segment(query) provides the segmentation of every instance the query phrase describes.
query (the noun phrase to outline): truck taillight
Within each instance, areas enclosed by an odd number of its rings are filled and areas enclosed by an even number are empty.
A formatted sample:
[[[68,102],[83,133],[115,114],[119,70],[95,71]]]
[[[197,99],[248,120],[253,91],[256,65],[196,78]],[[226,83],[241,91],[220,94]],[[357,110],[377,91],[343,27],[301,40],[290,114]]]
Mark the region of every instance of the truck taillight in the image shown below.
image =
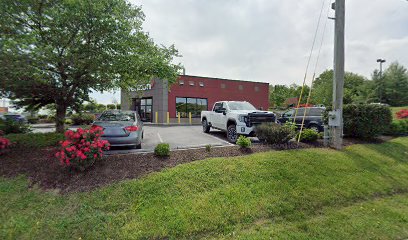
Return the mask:
[[[138,130],[138,127],[136,126],[127,126],[129,127],[125,127],[125,130],[129,132],[133,132]]]

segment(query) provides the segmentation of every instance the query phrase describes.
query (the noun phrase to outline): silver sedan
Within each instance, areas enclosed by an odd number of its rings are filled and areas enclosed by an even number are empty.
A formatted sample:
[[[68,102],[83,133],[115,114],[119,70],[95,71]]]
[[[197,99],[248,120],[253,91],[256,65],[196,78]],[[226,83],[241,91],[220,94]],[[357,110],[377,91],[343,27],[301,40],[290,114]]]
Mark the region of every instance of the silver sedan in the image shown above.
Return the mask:
[[[92,126],[95,127],[99,126],[103,128],[103,132],[102,139],[108,141],[111,146],[131,146],[140,150],[141,146],[143,137],[143,123],[140,118],[137,112],[133,111],[109,110],[110,111],[105,111],[94,121]]]

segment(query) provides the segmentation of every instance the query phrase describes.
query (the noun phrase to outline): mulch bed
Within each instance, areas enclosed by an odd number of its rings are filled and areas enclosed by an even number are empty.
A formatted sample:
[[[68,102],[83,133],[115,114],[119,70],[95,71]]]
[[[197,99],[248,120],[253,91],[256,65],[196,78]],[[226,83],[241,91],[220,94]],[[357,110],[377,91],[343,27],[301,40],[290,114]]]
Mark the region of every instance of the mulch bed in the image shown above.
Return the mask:
[[[291,143],[271,146],[263,144],[254,144],[250,150],[243,150],[236,146],[213,148],[208,152],[204,149],[195,149],[172,151],[170,157],[164,158],[158,158],[151,153],[143,154],[130,154],[106,156],[89,169],[83,172],[79,172],[62,167],[54,156],[56,148],[36,149],[25,149],[15,148],[0,157],[0,176],[7,177],[14,177],[22,174],[29,178],[31,186],[36,185],[40,186],[43,190],[51,190],[63,193],[87,191],[122,180],[139,178],[153,172],[155,172],[181,164],[213,157],[232,157],[273,150],[278,150],[308,148],[323,147],[322,141],[311,144],[299,143]],[[354,144],[357,141],[347,140],[344,145]]]

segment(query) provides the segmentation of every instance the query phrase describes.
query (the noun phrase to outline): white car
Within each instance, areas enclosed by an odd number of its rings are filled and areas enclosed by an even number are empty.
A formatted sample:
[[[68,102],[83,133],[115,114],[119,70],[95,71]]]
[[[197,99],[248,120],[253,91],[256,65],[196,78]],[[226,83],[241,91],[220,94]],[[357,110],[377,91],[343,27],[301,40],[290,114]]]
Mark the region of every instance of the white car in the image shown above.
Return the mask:
[[[257,110],[251,103],[244,101],[221,101],[214,104],[212,111],[201,111],[201,119],[204,133],[208,133],[211,128],[217,129],[226,132],[228,141],[234,144],[237,140],[239,135],[251,136],[255,136],[255,126],[265,122],[276,122],[276,115],[272,112]]]

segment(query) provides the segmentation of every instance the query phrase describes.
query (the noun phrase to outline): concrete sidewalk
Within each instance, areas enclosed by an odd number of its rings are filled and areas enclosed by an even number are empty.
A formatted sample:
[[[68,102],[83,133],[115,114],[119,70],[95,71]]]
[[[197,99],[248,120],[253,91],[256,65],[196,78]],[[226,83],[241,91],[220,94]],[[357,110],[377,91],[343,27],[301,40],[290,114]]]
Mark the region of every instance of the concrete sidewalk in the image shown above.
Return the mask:
[[[30,127],[35,128],[55,128],[55,123],[40,123],[36,124],[30,124]]]

